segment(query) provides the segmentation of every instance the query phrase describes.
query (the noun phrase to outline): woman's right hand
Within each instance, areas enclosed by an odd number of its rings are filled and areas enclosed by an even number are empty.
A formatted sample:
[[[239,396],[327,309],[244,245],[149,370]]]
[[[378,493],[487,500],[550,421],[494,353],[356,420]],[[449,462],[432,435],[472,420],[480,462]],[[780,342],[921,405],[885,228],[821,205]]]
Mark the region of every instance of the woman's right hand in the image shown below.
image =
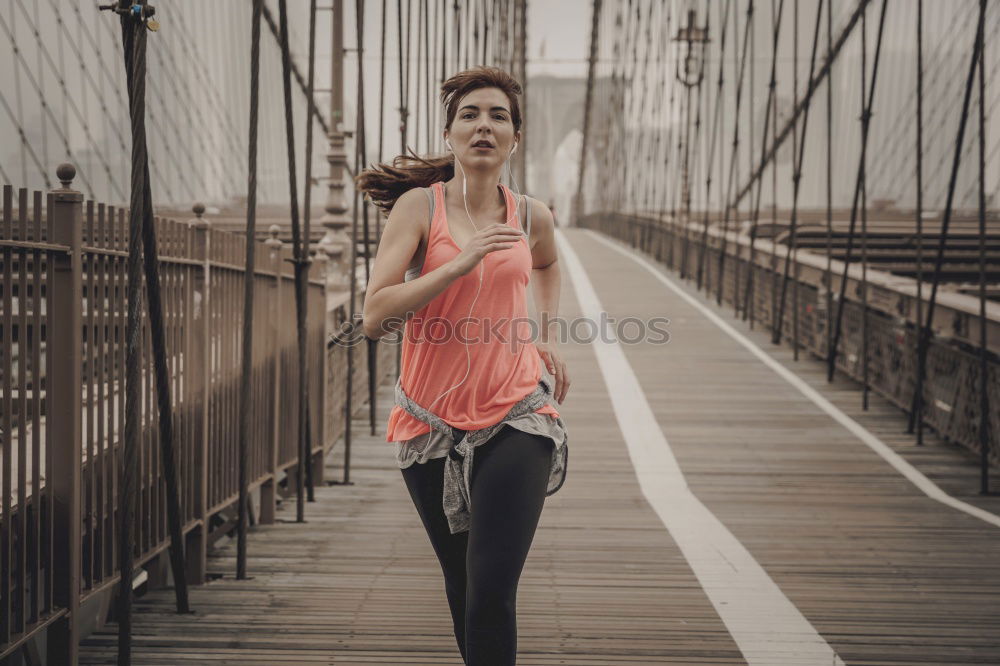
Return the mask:
[[[508,225],[500,223],[494,223],[477,232],[472,238],[464,250],[451,261],[460,275],[465,275],[472,271],[488,253],[509,248],[518,242],[524,236],[523,232]]]

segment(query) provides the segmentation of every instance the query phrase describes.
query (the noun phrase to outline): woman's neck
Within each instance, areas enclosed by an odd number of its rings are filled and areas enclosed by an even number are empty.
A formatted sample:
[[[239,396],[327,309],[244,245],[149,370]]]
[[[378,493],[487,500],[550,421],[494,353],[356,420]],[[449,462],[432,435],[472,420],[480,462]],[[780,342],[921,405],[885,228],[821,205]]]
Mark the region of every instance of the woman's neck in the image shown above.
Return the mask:
[[[477,217],[482,214],[487,214],[496,210],[498,206],[507,206],[502,192],[498,189],[499,181],[495,175],[486,175],[472,174],[467,183],[467,203],[469,211],[472,215]],[[450,180],[445,182],[447,198],[460,208],[464,208],[466,204],[463,200],[462,187],[463,175],[459,172]]]

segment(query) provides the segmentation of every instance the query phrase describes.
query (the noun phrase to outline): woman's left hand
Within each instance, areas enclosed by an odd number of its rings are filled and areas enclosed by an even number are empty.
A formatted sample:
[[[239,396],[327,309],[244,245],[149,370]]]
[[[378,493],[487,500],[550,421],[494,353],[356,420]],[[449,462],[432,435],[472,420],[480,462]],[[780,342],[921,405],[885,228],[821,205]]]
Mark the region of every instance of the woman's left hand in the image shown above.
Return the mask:
[[[560,355],[555,343],[535,342],[540,356],[549,372],[555,378],[554,396],[555,400],[561,405],[569,388],[570,384],[570,380],[566,370],[566,365]]]

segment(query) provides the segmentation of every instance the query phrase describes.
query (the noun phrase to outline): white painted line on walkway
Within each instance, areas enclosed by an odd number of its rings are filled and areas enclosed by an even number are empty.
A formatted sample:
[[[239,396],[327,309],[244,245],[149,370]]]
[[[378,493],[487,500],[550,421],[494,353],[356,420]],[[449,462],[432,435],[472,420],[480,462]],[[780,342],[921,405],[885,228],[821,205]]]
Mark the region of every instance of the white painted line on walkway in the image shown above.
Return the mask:
[[[738,331],[698,300],[690,295],[662,272],[660,268],[626,248],[587,229],[591,237],[646,268],[652,275],[702,313],[731,337],[746,348],[766,365],[792,385],[870,448],[930,498],[984,521],[1000,528],[1000,516],[950,496],[907,461],[859,423],[842,411],[795,374],[775,360],[748,338]]]
[[[614,411],[643,493],[673,538],[744,657],[751,666],[807,665],[840,666],[844,663],[745,548],[691,491],[620,344],[598,338],[592,345],[609,392]],[[565,264],[584,316],[599,322],[602,306],[584,269],[562,231],[556,229],[560,255]]]

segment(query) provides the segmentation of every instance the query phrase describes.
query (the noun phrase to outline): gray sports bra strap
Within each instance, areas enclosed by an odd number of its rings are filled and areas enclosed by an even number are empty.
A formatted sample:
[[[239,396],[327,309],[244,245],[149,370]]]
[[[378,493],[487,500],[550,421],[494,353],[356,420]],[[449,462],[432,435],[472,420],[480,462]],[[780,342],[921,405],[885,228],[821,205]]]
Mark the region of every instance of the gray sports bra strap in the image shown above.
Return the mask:
[[[525,229],[526,235],[530,240],[531,211],[530,202],[525,195],[526,209],[526,225]]]
[[[529,239],[530,239],[531,210],[530,203],[526,195],[522,195],[522,201],[524,202],[526,210],[523,220],[522,228]]]
[[[404,275],[404,282],[415,279],[420,276],[426,256],[421,261],[420,265],[416,267],[407,270]],[[426,188],[421,188],[426,194],[429,200],[430,206],[430,220],[433,221],[435,209],[435,198],[432,186]]]
[[[435,198],[432,187],[428,187],[424,188],[420,188],[425,192],[429,200],[430,206],[430,219],[433,220],[435,209]]]

